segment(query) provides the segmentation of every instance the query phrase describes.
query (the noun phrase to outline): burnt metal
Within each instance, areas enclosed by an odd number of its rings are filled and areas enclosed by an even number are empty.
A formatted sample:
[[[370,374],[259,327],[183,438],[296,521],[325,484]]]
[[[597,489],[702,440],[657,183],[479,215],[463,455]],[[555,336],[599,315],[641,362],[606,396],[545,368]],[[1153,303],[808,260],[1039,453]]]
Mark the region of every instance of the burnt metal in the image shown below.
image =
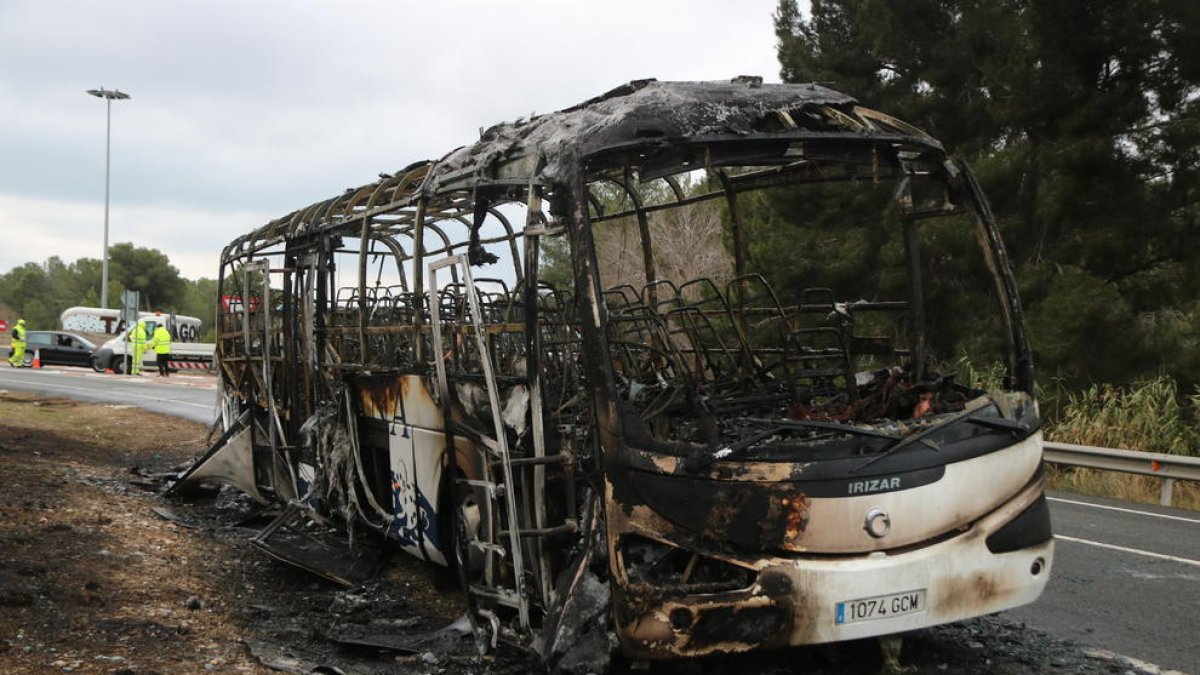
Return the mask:
[[[327,632],[328,638],[340,644],[379,648],[403,653],[416,654],[431,652],[443,655],[472,655],[476,653],[476,646],[468,617],[463,616],[452,623],[437,630],[419,632],[385,631],[381,629],[354,623],[341,623],[330,627]]]
[[[364,547],[357,550],[350,549],[336,533],[307,521],[297,509],[289,508],[265,529],[250,541],[255,547],[274,558],[300,567],[329,580],[347,587],[353,587],[374,577],[383,566],[384,551],[377,547]]]
[[[1030,359],[1016,287],[991,212],[967,166],[948,160],[940,143],[919,130],[820,85],[764,84],[754,77],[725,82],[677,83],[638,80],[564,111],[490,127],[477,142],[302,208],[233,240],[222,251],[217,345],[225,436],[174,487],[184,494],[205,480],[233,480],[259,500],[292,504],[284,518],[258,537],[261,548],[332,578],[359,578],[361,549],[379,542],[457,569],[477,641],[487,649],[503,641],[535,650],[562,671],[588,669],[617,642],[634,658],[666,658],[789,644],[808,613],[787,575],[755,571],[754,559],[770,552],[804,550],[811,534],[831,527],[814,519],[814,502],[927,488],[941,482],[949,467],[1029,439],[1038,429]],[[894,183],[892,203],[902,213],[905,289],[897,298],[847,298],[821,278],[799,288],[777,288],[752,267],[746,194],[769,188]],[[938,374],[923,282],[922,222],[955,215],[971,219],[998,296],[1008,350],[1008,388],[998,394]],[[668,278],[660,252],[673,242],[653,235],[652,219],[687,208],[723,209],[731,245],[730,275]],[[640,279],[612,283],[597,250],[600,232],[627,221]],[[343,543],[292,541],[301,512],[333,526]],[[571,280],[557,284],[541,277],[549,243],[567,244]],[[671,639],[641,637],[638,621],[660,614]],[[915,203],[913,181],[933,182],[941,203]],[[604,187],[619,187],[621,204],[606,203]],[[387,636],[355,637],[350,642],[387,645]],[[230,448],[236,435],[248,450],[241,460]],[[866,551],[849,546],[826,552],[844,555]],[[998,541],[1030,541],[1006,532]]]

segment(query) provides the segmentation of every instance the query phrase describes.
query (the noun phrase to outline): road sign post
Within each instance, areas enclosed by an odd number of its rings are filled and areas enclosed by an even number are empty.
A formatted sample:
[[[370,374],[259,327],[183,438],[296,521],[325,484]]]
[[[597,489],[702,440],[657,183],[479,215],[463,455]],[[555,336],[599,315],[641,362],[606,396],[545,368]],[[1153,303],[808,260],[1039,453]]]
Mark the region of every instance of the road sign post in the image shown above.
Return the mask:
[[[133,361],[135,357],[130,350],[130,337],[131,331],[136,325],[139,318],[140,292],[127,290],[122,292],[121,299],[122,303],[121,320],[126,329],[124,333],[124,360],[126,364],[125,371],[127,375],[132,375],[135,369]],[[140,370],[141,363],[137,363],[137,370]]]

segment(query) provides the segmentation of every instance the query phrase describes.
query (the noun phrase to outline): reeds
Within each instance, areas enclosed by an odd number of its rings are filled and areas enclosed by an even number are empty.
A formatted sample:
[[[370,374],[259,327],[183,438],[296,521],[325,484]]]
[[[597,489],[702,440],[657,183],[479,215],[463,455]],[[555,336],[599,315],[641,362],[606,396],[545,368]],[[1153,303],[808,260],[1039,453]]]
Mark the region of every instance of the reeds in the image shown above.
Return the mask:
[[[1165,375],[1121,387],[1101,383],[1078,393],[1067,394],[1060,413],[1047,421],[1044,427],[1047,439],[1059,442],[1181,455],[1200,456],[1200,434],[1196,427],[1197,410],[1200,405],[1200,393],[1181,399],[1175,381]],[[1105,496],[1146,503],[1159,503],[1162,479],[1116,472],[1064,467],[1049,467],[1050,487],[1085,494]],[[1200,486],[1193,482],[1182,481],[1175,484],[1173,504],[1185,508],[1200,509]]]
[[[1094,385],[1080,393],[1069,394],[1061,414],[1047,427],[1047,437],[1052,440],[1086,445],[1195,456],[1200,445],[1200,435],[1195,426],[1196,407],[1199,396],[1193,395],[1184,402],[1180,400],[1174,380],[1164,375],[1124,387],[1102,384]]]

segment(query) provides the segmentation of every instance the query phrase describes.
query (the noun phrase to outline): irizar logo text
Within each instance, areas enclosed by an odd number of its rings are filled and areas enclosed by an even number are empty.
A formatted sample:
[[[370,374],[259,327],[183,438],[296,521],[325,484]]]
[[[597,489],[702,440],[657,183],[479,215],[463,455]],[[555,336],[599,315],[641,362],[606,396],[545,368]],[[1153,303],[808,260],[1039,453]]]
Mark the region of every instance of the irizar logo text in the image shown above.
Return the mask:
[[[852,495],[859,494],[867,494],[899,489],[901,484],[900,477],[885,477],[885,478],[861,480],[862,481],[851,481],[848,485],[848,494]]]

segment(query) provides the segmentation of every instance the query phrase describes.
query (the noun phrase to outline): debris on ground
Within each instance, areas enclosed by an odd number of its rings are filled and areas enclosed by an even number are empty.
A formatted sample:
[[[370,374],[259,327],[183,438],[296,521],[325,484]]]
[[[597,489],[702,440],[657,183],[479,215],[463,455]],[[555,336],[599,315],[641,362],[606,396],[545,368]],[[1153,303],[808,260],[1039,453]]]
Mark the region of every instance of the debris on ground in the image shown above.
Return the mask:
[[[135,674],[196,672],[265,673],[362,673],[513,674],[531,672],[537,660],[531,655],[506,651],[479,657],[459,620],[465,608],[457,591],[439,590],[436,568],[403,555],[392,556],[380,576],[350,590],[262,555],[248,541],[271,516],[237,493],[226,492],[186,505],[164,499],[146,486],[204,450],[204,426],[141,411],[10,392],[0,395],[0,656],[0,673],[82,672]],[[903,637],[898,659],[903,672],[920,674],[1127,673],[1146,672],[1118,656],[1084,649],[996,616],[925,630]],[[612,672],[702,675],[730,672],[772,674],[880,673],[884,662],[877,640],[782,651],[657,664],[613,663]]]

